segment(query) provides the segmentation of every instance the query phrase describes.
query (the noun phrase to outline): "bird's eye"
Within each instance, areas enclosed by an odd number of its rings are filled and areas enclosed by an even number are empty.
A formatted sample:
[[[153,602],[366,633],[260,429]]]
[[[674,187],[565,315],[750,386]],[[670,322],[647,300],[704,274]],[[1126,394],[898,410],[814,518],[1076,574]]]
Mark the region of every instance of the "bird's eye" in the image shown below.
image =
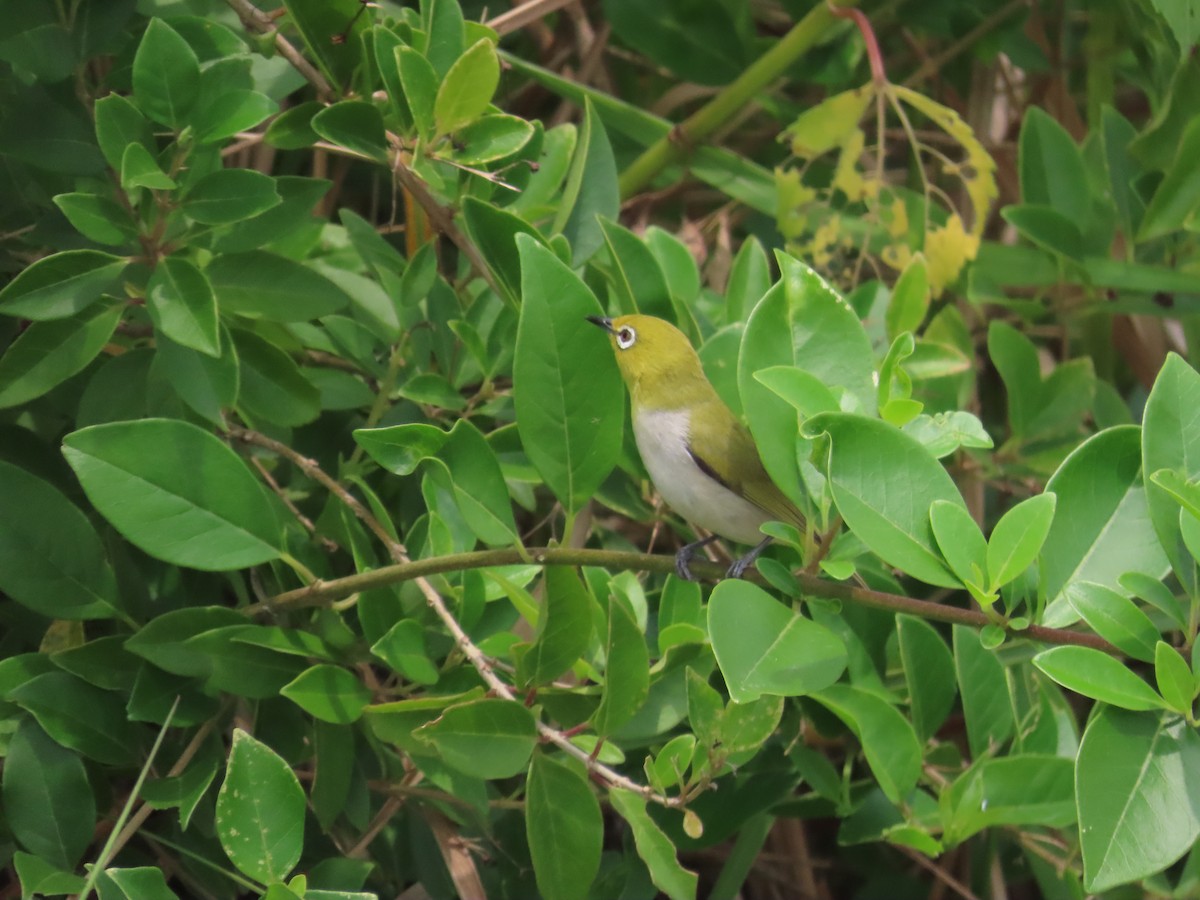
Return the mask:
[[[619,348],[623,350],[629,348],[635,343],[637,338],[636,331],[630,327],[626,326],[620,328],[616,334],[616,342]]]

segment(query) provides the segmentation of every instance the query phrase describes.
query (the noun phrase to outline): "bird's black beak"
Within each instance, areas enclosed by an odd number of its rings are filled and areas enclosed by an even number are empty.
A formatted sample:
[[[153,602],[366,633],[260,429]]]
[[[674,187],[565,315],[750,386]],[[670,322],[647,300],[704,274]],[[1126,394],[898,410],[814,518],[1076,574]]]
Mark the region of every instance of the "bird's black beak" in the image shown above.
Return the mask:
[[[607,317],[597,316],[587,316],[586,319],[591,323],[606,330],[610,333],[614,333],[614,330],[611,319]]]

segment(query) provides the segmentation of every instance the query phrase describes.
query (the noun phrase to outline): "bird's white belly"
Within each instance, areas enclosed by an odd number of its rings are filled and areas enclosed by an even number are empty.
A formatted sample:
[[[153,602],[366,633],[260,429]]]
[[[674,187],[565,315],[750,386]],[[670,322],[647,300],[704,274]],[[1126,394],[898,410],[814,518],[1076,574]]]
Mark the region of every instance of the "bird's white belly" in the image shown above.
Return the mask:
[[[667,504],[683,518],[710,531],[744,544],[757,544],[763,537],[758,526],[771,518],[768,514],[726,487],[699,468],[688,450],[688,431],[689,413],[685,410],[653,410],[638,412],[633,419],[634,433],[639,452],[653,482]]]

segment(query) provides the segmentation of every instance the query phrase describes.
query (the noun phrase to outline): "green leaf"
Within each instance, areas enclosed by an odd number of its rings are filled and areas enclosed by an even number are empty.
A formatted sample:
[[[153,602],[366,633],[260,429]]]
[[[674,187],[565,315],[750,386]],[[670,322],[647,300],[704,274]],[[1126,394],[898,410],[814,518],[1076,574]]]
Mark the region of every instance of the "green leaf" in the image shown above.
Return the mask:
[[[466,774],[485,779],[500,779],[515,776],[527,768],[537,737],[533,714],[519,703],[501,699],[482,699],[448,707],[435,721],[418,729],[416,736],[432,743],[444,761],[452,767]]]
[[[604,9],[615,33],[621,40],[654,62],[678,74],[683,81],[715,86],[726,84],[738,77],[754,58],[752,48],[754,31],[749,10],[737,3],[697,3],[686,0],[669,0],[648,5],[637,0],[607,0]]]
[[[99,536],[83,513],[51,484],[0,459],[0,508],[21,513],[0,517],[0,590],[24,606],[49,618],[62,619],[108,618],[118,615],[119,601],[116,579]]]
[[[533,757],[526,786],[526,832],[539,893],[547,900],[567,900],[578,896],[580,885],[592,884],[599,870],[604,829],[600,806],[588,781],[573,767],[537,752]]]
[[[965,507],[962,497],[944,468],[916,440],[881,421],[840,413],[827,413],[808,421],[806,431],[813,435],[828,433],[831,443],[828,466],[829,485],[838,510],[854,534],[885,561],[930,584],[955,588],[959,583],[942,562],[935,542],[928,511],[937,499]]]
[[[1129,712],[1106,707],[1093,717],[1081,740],[1076,767],[1076,791],[1080,832],[1085,887],[1089,893],[1099,893],[1117,885],[1144,878],[1171,865],[1192,846],[1200,832],[1200,788],[1192,774],[1200,768],[1200,736],[1178,716]]]
[[[412,474],[422,460],[438,455],[449,434],[437,426],[421,423],[405,424],[385,428],[359,429],[353,432],[354,439],[376,462],[394,474],[405,476]]]
[[[621,448],[623,389],[609,342],[585,317],[601,313],[600,306],[585,285],[547,249],[530,237],[517,235],[521,260],[523,297],[513,369],[515,407],[519,434],[527,455],[547,485],[573,514],[589,500],[612,470]]]
[[[1033,664],[1053,680],[1072,691],[1124,709],[1139,711],[1157,710],[1165,706],[1164,700],[1145,682],[1118,660],[1101,651],[1086,647],[1074,646],[1060,646],[1043,651],[1033,658]]]
[[[290,699],[315,718],[336,724],[348,724],[357,720],[371,700],[371,692],[355,675],[342,667],[328,664],[320,664],[307,669],[280,690],[280,694]]]
[[[922,253],[916,253],[905,267],[893,288],[886,312],[885,319],[888,334],[892,339],[904,332],[916,332],[924,319],[930,304],[930,293],[926,262]]]
[[[369,26],[370,18],[358,15],[362,8],[357,0],[284,0],[283,6],[288,10],[289,19],[299,30],[312,57],[340,95],[346,90],[356,69],[363,65],[363,37]]]
[[[638,854],[646,865],[655,886],[673,900],[695,900],[698,884],[697,875],[681,866],[677,858],[677,852],[670,839],[648,814],[644,798],[630,791],[613,788],[609,790],[609,799],[613,808],[630,826]]]
[[[742,322],[770,287],[770,261],[758,238],[751,235],[743,243],[732,263],[725,292],[727,322]]]
[[[526,146],[534,136],[535,128],[530,122],[516,116],[501,114],[489,114],[472,121],[458,130],[453,136],[451,158],[460,164],[477,166],[510,157]]]
[[[264,135],[264,140],[270,145],[284,150],[301,149],[316,143],[321,138],[311,127],[312,118],[327,106],[317,101],[307,101],[285,110],[272,120]]]
[[[584,105],[584,117],[552,230],[554,234],[564,234],[572,249],[572,266],[579,266],[586,262],[604,242],[598,216],[615,221],[619,213],[619,193],[615,159],[602,122],[589,99]]]
[[[777,485],[795,502],[800,502],[803,494],[797,457],[797,416],[788,403],[754,378],[755,371],[774,366],[792,366],[803,370],[831,389],[841,388],[865,414],[875,409],[874,362],[869,340],[859,320],[846,303],[814,270],[790,257],[778,255],[782,278],[756,305],[747,322],[738,359],[738,388],[746,418],[765,466]]]
[[[1200,174],[1196,172],[1195,161],[1200,151],[1200,120],[1189,123],[1178,146],[1173,162],[1158,185],[1146,209],[1136,236],[1137,243],[1141,243],[1183,229],[1200,207]]]
[[[137,236],[137,230],[128,212],[109,198],[95,194],[75,192],[56,195],[52,200],[63,213],[74,228],[90,240],[110,246],[123,246]],[[87,251],[73,251],[77,253]]]
[[[1163,363],[1145,405],[1141,438],[1144,471],[1151,474],[1165,468],[1177,472],[1189,481],[1200,475],[1200,422],[1195,421],[1194,410],[1200,407],[1200,374],[1181,357],[1171,351]],[[1194,583],[1194,564],[1183,545],[1179,527],[1178,504],[1165,489],[1152,481],[1144,487],[1153,529],[1177,574],[1185,584]]]
[[[1069,585],[1066,591],[1066,599],[1074,609],[1098,635],[1111,643],[1128,656],[1147,662],[1154,662],[1159,632],[1147,615],[1126,597],[1107,587],[1088,582],[1078,582]]]
[[[611,264],[604,267],[622,311],[630,313],[638,312],[671,320],[676,317],[667,280],[660,264],[645,242],[631,231],[602,217],[600,223]]]
[[[141,188],[146,188],[154,190],[174,190],[177,186],[176,182],[164,172],[150,152],[141,143],[131,143],[125,149],[120,166],[120,180],[122,188],[129,193]]]
[[[491,545],[515,544],[520,542],[512,510],[512,505],[500,465],[495,452],[475,425],[465,418],[456,423],[441,450],[440,457],[449,469],[454,484],[456,502],[465,519],[480,540]]]
[[[713,589],[708,608],[708,629],[716,657],[732,699],[740,703],[752,701],[763,695],[798,696],[818,691],[834,683],[845,669],[847,658],[846,649],[838,636],[828,629],[794,612],[751,583],[727,578]]]
[[[67,318],[33,323],[10,345],[0,360],[0,409],[16,406],[41,396],[83,369],[96,358],[109,340],[122,316],[123,307],[119,305],[100,305]]]
[[[127,98],[113,92],[96,100],[94,107],[95,125],[97,140],[103,155],[111,168],[119,172],[128,146],[134,143],[140,144],[144,150],[156,144],[151,125],[139,109]]]
[[[184,39],[162,19],[152,18],[143,36],[133,61],[132,78],[134,98],[139,108],[156,122],[178,130],[188,123],[187,117],[199,95],[200,67],[196,54]]]
[[[1072,138],[1061,124],[1038,106],[1030,106],[1026,111],[1019,138],[1019,170],[1022,201],[1026,204],[1041,204],[1052,208],[1072,223],[1085,222],[1091,210],[1087,174],[1082,154]]]
[[[1043,249],[1076,260],[1082,260],[1085,254],[1084,237],[1077,222],[1059,211],[1048,206],[1035,204],[1023,204],[1004,207],[1001,211],[1001,217],[1015,228],[1025,237]]]
[[[215,820],[217,835],[228,857],[241,872],[263,883],[279,881],[294,868],[301,857],[306,807],[305,795],[291,767],[275,751],[240,728],[235,728],[224,781],[217,795]]]
[[[936,734],[953,707],[957,691],[954,659],[945,641],[931,625],[917,617],[901,614],[896,619],[898,648],[907,686],[913,726],[922,742],[926,742]]]
[[[545,605],[537,623],[537,632],[519,667],[526,681],[533,685],[548,684],[566,672],[589,648],[593,634],[593,599],[573,568],[561,566],[550,566],[545,569],[544,582]]]
[[[57,868],[40,857],[17,850],[13,855],[12,862],[22,889],[25,896],[50,896],[66,894],[78,894],[84,889],[86,882],[85,878]]]
[[[27,318],[37,321],[63,318],[76,314],[94,303],[117,286],[129,260],[95,250],[70,250],[43,257],[21,270],[0,292],[0,312],[6,315]]]
[[[427,141],[432,139],[435,129],[435,100],[439,93],[440,78],[427,58],[409,46],[399,46],[394,51],[400,78],[403,85],[405,98],[412,112],[413,119],[419,136]]]
[[[161,260],[151,276],[146,288],[146,302],[155,327],[176,343],[213,357],[221,356],[216,299],[205,274],[189,261],[181,257],[171,256]]]
[[[210,263],[205,272],[214,289],[222,311],[284,322],[300,322],[328,315],[346,306],[350,301],[349,296],[332,281],[304,264],[276,254],[255,250],[244,253],[220,255]]]
[[[439,671],[426,651],[423,626],[414,619],[402,619],[394,624],[371,648],[371,652],[389,664],[395,671],[408,680],[421,684],[434,684],[440,679]]]
[[[952,571],[964,584],[971,585],[981,593],[987,590],[985,575],[987,544],[978,525],[964,506],[947,500],[937,500],[930,507],[930,523],[940,551]]]
[[[673,234],[655,225],[650,225],[645,232],[645,242],[659,264],[669,286],[671,295],[680,308],[687,309],[693,305],[700,293],[700,273],[695,259],[685,243]]]
[[[301,425],[313,421],[320,413],[320,394],[316,387],[304,377],[299,367],[283,349],[255,333],[238,329],[231,333],[239,364],[240,385],[238,395],[238,409],[249,417],[285,426]]]
[[[1037,557],[1045,541],[1053,520],[1057,499],[1053,493],[1047,492],[1027,499],[1008,510],[995,525],[987,546],[987,567],[990,589],[996,589],[1018,577]]]
[[[499,64],[494,42],[486,38],[478,41],[457,58],[446,73],[437,92],[434,104],[435,134],[440,135],[450,134],[482,116],[487,109],[499,82]]]
[[[220,427],[224,427],[223,411],[233,406],[237,398],[239,383],[238,361],[228,331],[220,331],[223,352],[216,358],[177,344],[164,334],[157,335],[153,371],[162,374],[182,401],[197,413]]]
[[[1013,732],[1014,724],[1013,706],[1004,667],[994,651],[984,648],[975,632],[963,626],[953,626],[953,652],[971,756],[978,758],[1006,742]]]
[[[98,762],[114,766],[131,766],[138,759],[141,748],[141,731],[127,720],[124,699],[118,694],[102,690],[75,676],[64,672],[49,672],[33,678],[9,693],[7,699],[30,712],[46,732],[59,743]]]
[[[911,725],[895,708],[876,695],[849,685],[835,684],[814,693],[813,698],[838,716],[857,737],[873,773],[885,795],[895,804],[904,803],[920,776],[922,759],[921,747]]]
[[[1190,714],[1195,697],[1200,690],[1197,680],[1188,664],[1176,649],[1161,640],[1156,643],[1154,660],[1156,681],[1159,692],[1171,708],[1186,715]]]
[[[463,214],[469,232],[504,291],[506,300],[516,306],[521,295],[521,259],[516,240],[517,235],[525,234],[544,245],[545,241],[535,228],[519,216],[473,197],[466,197],[463,202]]]
[[[1046,484],[1046,491],[1057,495],[1056,513],[1041,553],[1041,574],[1044,593],[1050,600],[1041,621],[1048,626],[1061,627],[1077,619],[1062,592],[1073,581],[1088,581],[1116,589],[1120,577],[1129,572],[1139,572],[1159,580],[1166,572],[1169,564],[1151,526],[1151,518],[1142,478],[1140,429],[1135,426],[1118,426],[1093,435],[1067,457]]]
[[[197,141],[201,144],[218,143],[239,133],[253,129],[279,110],[278,103],[264,94],[245,87],[219,92],[199,104],[191,118]]]
[[[993,759],[984,758],[956,779],[945,793],[941,804],[949,811],[945,827],[944,839],[948,845],[958,844],[984,829],[999,826],[1042,826],[1062,828],[1075,823],[1076,803],[1073,759],[1041,755],[1024,755]]]
[[[605,649],[604,685],[600,705],[590,720],[599,737],[608,737],[632,719],[645,703],[649,694],[649,652],[643,635],[633,614],[615,594],[610,594],[607,611],[608,628]]]
[[[182,209],[187,216],[198,223],[212,225],[229,224],[251,218],[279,204],[281,200],[273,178],[255,170],[231,168],[219,170],[205,176],[195,183],[183,198]]]
[[[25,718],[11,737],[7,746],[0,796],[3,800],[7,826],[21,845],[46,862],[65,870],[73,870],[92,841],[96,817],[95,801],[84,765],[77,755],[51,739],[33,719]]]
[[[242,460],[220,440],[197,427],[178,420],[148,419],[92,426],[66,435],[63,451],[93,505],[130,541],[152,556],[180,565],[215,571],[242,568],[278,558],[281,534],[274,510],[263,489]]]
[[[388,160],[388,145],[381,113],[374,104],[364,101],[347,100],[338,102],[318,112],[311,120],[311,128],[320,136],[333,143],[347,148],[373,161],[386,164]]]
[[[120,890],[125,900],[178,900],[177,895],[168,888],[165,877],[161,869],[151,866],[131,868],[107,868],[104,873]]]
[[[463,13],[457,0],[426,0],[421,7],[421,23],[427,35],[427,52],[431,63],[440,77],[444,77],[453,64],[463,54],[465,27]]]

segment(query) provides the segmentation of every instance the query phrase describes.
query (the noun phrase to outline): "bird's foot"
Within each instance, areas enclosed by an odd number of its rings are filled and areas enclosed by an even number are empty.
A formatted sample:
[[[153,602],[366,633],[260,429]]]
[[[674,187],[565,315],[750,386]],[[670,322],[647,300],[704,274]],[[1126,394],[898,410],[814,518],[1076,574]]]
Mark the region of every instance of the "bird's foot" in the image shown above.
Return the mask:
[[[675,559],[675,569],[679,577],[688,581],[699,581],[690,570],[689,565],[697,550],[716,540],[717,536],[713,535],[707,538],[689,543],[678,550]]]
[[[728,578],[739,579],[743,576],[746,570],[751,567],[757,558],[770,543],[772,539],[771,537],[766,537],[749,552],[736,560],[729,568],[726,573]]]

